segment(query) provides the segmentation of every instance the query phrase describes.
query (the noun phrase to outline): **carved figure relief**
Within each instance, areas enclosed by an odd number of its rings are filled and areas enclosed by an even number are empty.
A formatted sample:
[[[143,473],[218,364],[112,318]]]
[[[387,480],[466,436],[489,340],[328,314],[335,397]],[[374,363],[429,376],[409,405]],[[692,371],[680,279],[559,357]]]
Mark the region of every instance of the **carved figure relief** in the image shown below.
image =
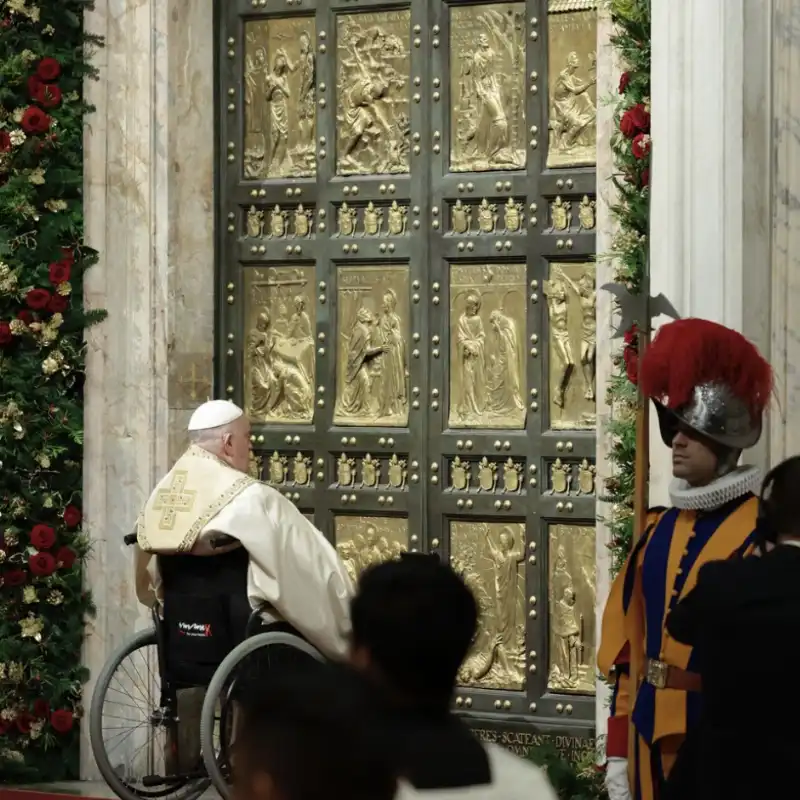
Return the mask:
[[[355,209],[349,207],[347,203],[342,203],[337,212],[338,234],[347,237],[355,235],[357,220],[357,213]]]
[[[596,163],[596,125],[597,111],[596,70],[597,3],[584,3],[582,10],[568,10],[575,7],[564,1],[560,3],[551,1],[548,15],[549,85],[549,147],[547,161],[547,168],[591,166]]]
[[[256,208],[255,206],[251,206],[248,211],[246,220],[247,238],[260,238],[263,236],[264,224],[264,211]]]
[[[408,422],[408,398],[409,278],[408,267],[340,267],[338,272],[337,327],[337,380],[334,424],[361,426],[405,426]]]
[[[388,210],[388,230],[389,234],[395,236],[406,234],[408,206],[400,206],[396,200],[394,200]]]
[[[270,223],[269,221],[270,236],[276,238],[282,238],[286,235],[287,227],[288,212],[281,209],[280,205],[275,205],[270,214]]]
[[[550,424],[552,429],[593,429],[596,423],[595,390],[596,340],[596,310],[595,265],[590,263],[551,263],[550,280],[545,281],[543,289],[547,299],[550,347]],[[581,367],[576,381],[576,366]]]
[[[491,204],[486,198],[483,198],[478,208],[478,222],[479,232],[485,234],[491,234],[495,232],[498,218],[497,207],[495,204]]]
[[[452,521],[450,525],[451,566],[462,575],[478,601],[480,616],[478,630],[471,649],[459,672],[459,685],[521,691],[525,685],[525,577],[524,573],[525,531],[523,523],[500,523]]]
[[[401,174],[409,172],[409,108],[410,32],[410,9],[349,14],[337,15],[337,175]]]
[[[595,213],[596,207],[596,201],[589,198],[589,195],[584,195],[579,206],[579,220],[581,229],[586,231],[595,229],[596,219]]]
[[[595,494],[596,466],[588,461],[588,459],[583,459],[579,465],[578,474],[578,494],[587,495],[591,495]]]
[[[244,363],[245,389],[245,408],[252,421],[307,424],[312,421],[314,412],[315,356],[313,333],[315,327],[314,266],[304,267],[274,267],[247,270],[247,304],[245,312],[247,339]]]
[[[451,227],[454,233],[462,235],[470,232],[472,220],[472,207],[463,203],[459,198],[451,208]]]
[[[298,451],[292,462],[292,474],[293,482],[298,486],[305,486],[309,484],[311,476],[311,468],[312,460]]]
[[[254,479],[260,481],[262,480],[263,466],[263,457],[251,451],[249,457],[249,465],[248,474]]]
[[[276,485],[281,485],[285,483],[287,472],[287,458],[281,455],[278,451],[274,451],[270,459],[268,467],[268,483]]]
[[[340,487],[348,487],[352,486],[355,480],[355,460],[342,453],[337,461],[337,485]]]
[[[559,457],[550,465],[550,492],[553,494],[569,494],[572,482],[572,468],[570,464],[563,463]]]
[[[407,464],[406,460],[398,458],[397,454],[393,454],[389,461],[388,470],[388,485],[393,488],[398,489],[404,488],[406,484],[407,474]]]
[[[451,463],[451,486],[456,491],[468,491],[471,478],[471,466],[469,462],[462,461],[457,455]]]
[[[578,525],[550,525],[549,530],[549,571],[548,590],[550,615],[548,689],[558,692],[595,695],[595,606],[596,590],[595,531],[593,527]]]
[[[313,222],[313,211],[304,208],[301,203],[294,211],[293,216],[293,234],[295,238],[303,238],[308,237],[311,233]]]
[[[508,458],[503,467],[503,491],[506,493],[518,493],[522,487],[522,479],[523,467],[521,464],[514,462],[512,458]]]
[[[551,229],[554,231],[566,231],[572,226],[572,203],[563,201],[558,195],[550,205],[551,213]]]
[[[451,304],[450,315],[451,339],[449,427],[456,428],[516,429],[525,427],[526,407],[522,397],[525,389],[525,356],[523,340],[527,307],[525,281],[525,266],[521,264],[493,264],[484,266],[456,265],[451,266],[450,291]]]
[[[497,465],[484,456],[479,463],[478,477],[479,489],[483,492],[494,492],[497,484]]]
[[[366,454],[361,463],[362,486],[366,488],[376,488],[379,484],[380,480],[381,466],[380,460],[374,459],[370,454]]]
[[[504,207],[504,217],[505,231],[508,233],[516,233],[520,231],[524,223],[523,204],[516,202],[510,197]]]
[[[524,2],[474,5],[452,7],[450,24],[451,120],[451,170],[455,172],[474,172],[523,169],[526,163],[525,80],[526,67],[525,52],[526,39]]]
[[[244,178],[249,179],[291,178],[314,176],[316,169],[315,143],[316,85],[316,67],[314,51],[315,23],[313,17],[289,17],[257,20],[246,23],[245,32],[244,79],[245,109]]]
[[[370,201],[364,211],[363,218],[363,225],[364,227],[363,236],[376,236],[380,234],[383,221],[383,210],[375,207],[374,203]]]
[[[368,567],[396,558],[408,550],[409,538],[407,520],[402,518],[365,516],[361,517],[347,516],[336,516],[334,522],[336,548],[352,580],[356,583],[361,572]]]

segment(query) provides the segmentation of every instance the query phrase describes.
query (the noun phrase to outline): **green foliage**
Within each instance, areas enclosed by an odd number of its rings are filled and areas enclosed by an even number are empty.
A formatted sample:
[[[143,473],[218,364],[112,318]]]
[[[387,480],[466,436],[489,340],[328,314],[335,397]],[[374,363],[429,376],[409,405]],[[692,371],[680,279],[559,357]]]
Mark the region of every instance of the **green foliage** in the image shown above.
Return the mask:
[[[90,547],[81,529],[83,434],[84,329],[105,316],[83,308],[83,277],[98,255],[83,243],[83,140],[85,116],[92,110],[82,100],[83,81],[94,75],[88,53],[102,42],[83,33],[84,0],[0,0],[0,463],[0,775],[3,780],[50,781],[78,777],[81,689],[89,674],[80,661],[86,621],[95,612],[91,597],[83,588],[81,567]]]
[[[621,78],[614,116],[617,131],[611,141],[615,170],[612,180],[617,190],[617,202],[611,209],[618,226],[611,253],[616,281],[627,285],[633,295],[642,292],[648,256],[650,149],[649,123],[651,67],[650,0],[611,0],[610,5],[614,30],[612,44],[626,70]],[[630,380],[635,380],[637,367],[636,336],[629,333],[623,351],[614,358],[614,372],[608,388],[607,401],[612,408],[612,419],[608,429],[613,443],[609,457],[613,475],[605,483],[605,500],[612,508],[606,521],[611,533],[612,569],[616,573],[624,562],[632,544],[633,530],[637,388]]]
[[[590,756],[586,761],[575,763],[563,758],[552,745],[542,745],[530,754],[529,759],[545,770],[559,800],[607,800],[608,796],[604,787],[604,773],[596,767],[596,759]]]

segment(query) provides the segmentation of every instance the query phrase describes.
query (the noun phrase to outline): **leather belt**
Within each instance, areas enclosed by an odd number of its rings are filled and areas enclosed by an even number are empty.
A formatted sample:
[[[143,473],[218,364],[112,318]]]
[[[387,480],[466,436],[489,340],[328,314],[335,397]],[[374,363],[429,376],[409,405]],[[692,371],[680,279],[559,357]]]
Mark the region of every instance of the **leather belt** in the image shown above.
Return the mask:
[[[701,676],[697,673],[692,672],[655,660],[648,659],[646,663],[645,674],[645,681],[657,689],[671,689],[690,692],[699,692],[702,688]]]

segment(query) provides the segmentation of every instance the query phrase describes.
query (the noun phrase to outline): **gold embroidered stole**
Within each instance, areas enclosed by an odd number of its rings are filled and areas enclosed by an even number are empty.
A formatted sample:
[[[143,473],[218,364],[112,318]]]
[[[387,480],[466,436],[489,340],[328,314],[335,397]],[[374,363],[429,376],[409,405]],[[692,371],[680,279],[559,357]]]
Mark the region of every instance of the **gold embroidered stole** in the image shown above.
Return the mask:
[[[205,526],[229,503],[255,481],[249,476],[234,469],[200,447],[191,446],[177,462],[152,493],[137,523],[138,544],[145,552],[169,555],[190,552]]]

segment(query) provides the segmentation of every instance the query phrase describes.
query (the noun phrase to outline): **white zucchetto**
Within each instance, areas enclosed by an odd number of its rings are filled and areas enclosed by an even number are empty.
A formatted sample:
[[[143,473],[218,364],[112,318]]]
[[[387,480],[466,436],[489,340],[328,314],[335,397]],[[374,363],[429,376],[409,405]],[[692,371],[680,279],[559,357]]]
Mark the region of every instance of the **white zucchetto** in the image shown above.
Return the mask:
[[[243,410],[233,403],[226,400],[211,400],[204,403],[197,408],[190,419],[188,426],[188,431],[200,431],[212,429],[226,425],[243,416]]]

